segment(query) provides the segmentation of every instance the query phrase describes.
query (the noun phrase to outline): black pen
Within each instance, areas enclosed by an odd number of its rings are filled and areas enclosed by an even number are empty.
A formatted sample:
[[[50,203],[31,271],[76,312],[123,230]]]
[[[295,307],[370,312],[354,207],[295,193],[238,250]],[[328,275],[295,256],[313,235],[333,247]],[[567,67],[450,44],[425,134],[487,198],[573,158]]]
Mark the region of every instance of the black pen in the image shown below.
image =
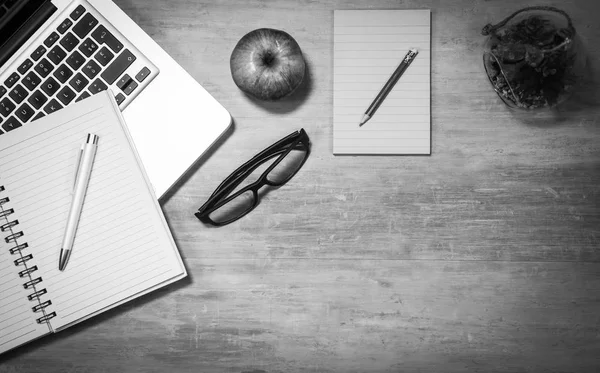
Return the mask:
[[[368,108],[363,117],[359,125],[359,127],[365,123],[371,118],[402,75],[415,58],[418,53],[417,49],[410,49],[402,61]]]

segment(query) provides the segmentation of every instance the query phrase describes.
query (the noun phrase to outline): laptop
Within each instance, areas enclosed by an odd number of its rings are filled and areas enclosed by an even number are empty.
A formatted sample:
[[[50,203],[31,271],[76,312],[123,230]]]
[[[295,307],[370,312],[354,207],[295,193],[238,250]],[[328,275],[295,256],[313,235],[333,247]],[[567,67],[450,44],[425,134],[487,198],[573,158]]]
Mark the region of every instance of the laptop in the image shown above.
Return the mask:
[[[0,136],[10,131],[16,131],[36,119],[104,90],[111,90],[121,110],[157,197],[163,196],[225,131],[231,123],[231,117],[227,110],[220,104],[137,25],[112,0],[0,0]]]

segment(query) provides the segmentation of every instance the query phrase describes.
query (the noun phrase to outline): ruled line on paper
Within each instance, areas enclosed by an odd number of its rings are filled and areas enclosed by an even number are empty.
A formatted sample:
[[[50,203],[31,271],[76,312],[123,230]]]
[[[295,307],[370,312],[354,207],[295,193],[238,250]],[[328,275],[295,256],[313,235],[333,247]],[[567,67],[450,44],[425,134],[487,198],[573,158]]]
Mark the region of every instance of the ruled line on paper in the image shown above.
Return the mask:
[[[431,92],[430,88],[431,52],[431,14],[428,9],[412,10],[334,10],[334,35],[333,134],[334,154],[431,154]],[[361,127],[357,126],[364,113],[411,47],[418,49],[419,54],[400,79],[371,119]]]
[[[107,303],[111,301],[111,296],[100,299],[96,300],[92,303],[87,303],[82,307],[78,309],[71,309],[69,313],[65,314],[65,318],[73,318],[74,315],[76,315],[89,312],[90,311],[83,311],[93,307],[97,308],[101,307],[101,303]],[[150,280],[155,280],[160,277],[168,274],[170,272],[167,270],[153,276],[144,280],[143,282],[139,283],[134,283],[125,289],[126,290],[136,289],[135,288]]]
[[[20,334],[16,336],[6,340],[0,339],[0,348],[4,345],[8,344],[12,342],[13,343],[18,340],[21,339],[28,340],[28,338],[24,338],[28,335],[38,331],[34,328],[32,328],[25,331],[23,329],[19,329]],[[10,332],[12,333],[7,334],[7,337],[8,336],[15,332]],[[15,343],[15,346],[19,344],[21,343]]]

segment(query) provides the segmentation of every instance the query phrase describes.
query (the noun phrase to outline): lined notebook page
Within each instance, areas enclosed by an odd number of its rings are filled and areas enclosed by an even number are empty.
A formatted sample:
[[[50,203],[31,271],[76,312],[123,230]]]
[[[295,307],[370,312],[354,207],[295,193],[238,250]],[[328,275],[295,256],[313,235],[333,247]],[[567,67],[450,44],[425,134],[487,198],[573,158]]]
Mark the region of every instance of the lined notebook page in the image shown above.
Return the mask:
[[[334,10],[334,99],[333,154],[431,154],[430,76],[431,10]],[[359,123],[364,113],[405,56],[411,47],[418,49],[418,55],[405,72],[371,119],[360,128]]]
[[[51,310],[59,315],[51,320],[52,328],[57,329],[111,307],[162,284],[185,276],[185,270],[156,199],[142,170],[141,163],[132,148],[128,134],[120,123],[120,113],[109,93],[102,93],[68,107],[68,113],[61,113],[60,121],[53,115],[24,126],[18,135],[11,138],[11,147],[0,141],[0,169],[22,230],[34,258],[31,262],[38,266],[52,304]],[[70,204],[77,153],[88,132],[99,135],[98,148],[71,256],[65,272],[58,271],[58,258]]]

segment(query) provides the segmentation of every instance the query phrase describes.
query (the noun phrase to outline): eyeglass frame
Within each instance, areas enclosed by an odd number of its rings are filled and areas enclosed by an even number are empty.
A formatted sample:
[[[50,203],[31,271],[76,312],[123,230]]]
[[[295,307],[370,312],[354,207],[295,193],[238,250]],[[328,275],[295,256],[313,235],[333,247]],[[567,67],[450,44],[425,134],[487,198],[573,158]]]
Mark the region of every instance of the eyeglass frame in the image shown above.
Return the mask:
[[[268,185],[274,187],[280,187],[284,185],[295,176],[298,171],[302,168],[308,157],[310,152],[310,140],[306,131],[302,128],[276,142],[259,153],[243,164],[230,174],[215,190],[208,199],[198,210],[194,215],[202,222],[216,226],[223,226],[231,223],[241,218],[255,209],[259,202],[259,197],[258,192],[263,186]],[[231,201],[248,191],[252,191],[253,197],[253,201],[252,205],[238,216],[221,222],[216,222],[210,218],[210,214]],[[306,150],[306,154],[297,169],[281,182],[273,182],[266,177],[292,150],[297,148],[298,145],[304,145],[301,149]],[[230,196],[228,194],[232,191],[257,168],[276,156],[280,156],[260,175],[257,180],[244,187]]]

